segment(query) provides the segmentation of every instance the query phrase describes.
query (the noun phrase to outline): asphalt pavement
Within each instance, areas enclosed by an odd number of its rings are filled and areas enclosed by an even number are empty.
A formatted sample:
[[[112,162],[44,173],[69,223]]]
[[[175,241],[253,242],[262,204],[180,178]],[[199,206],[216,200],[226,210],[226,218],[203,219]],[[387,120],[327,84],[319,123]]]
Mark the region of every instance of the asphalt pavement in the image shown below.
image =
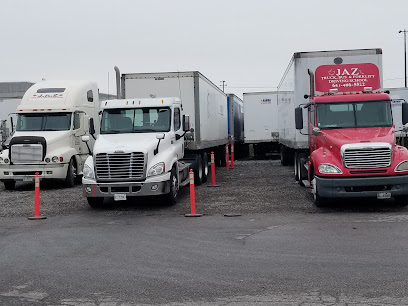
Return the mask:
[[[407,281],[408,269],[408,210],[389,201],[342,201],[324,209],[314,208],[308,189],[294,182],[292,168],[280,166],[278,160],[247,160],[235,162],[235,169],[216,168],[218,188],[208,188],[207,183],[196,187],[197,212],[205,214],[199,218],[187,218],[183,215],[189,212],[189,188],[182,189],[179,203],[169,208],[159,199],[143,198],[117,203],[109,200],[103,210],[92,210],[83,198],[80,185],[68,190],[50,182],[41,182],[41,212],[48,219],[31,221],[27,219],[33,212],[33,183],[19,183],[15,191],[0,190],[0,305],[70,305],[74,306],[175,305],[408,305]],[[237,217],[224,217],[231,212]]]

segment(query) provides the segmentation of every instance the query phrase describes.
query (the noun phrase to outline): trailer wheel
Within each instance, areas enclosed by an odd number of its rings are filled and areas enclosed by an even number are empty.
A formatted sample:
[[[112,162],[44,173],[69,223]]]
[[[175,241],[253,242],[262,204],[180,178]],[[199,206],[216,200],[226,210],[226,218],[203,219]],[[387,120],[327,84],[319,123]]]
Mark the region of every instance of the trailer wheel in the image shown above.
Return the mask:
[[[203,180],[203,170],[202,159],[201,155],[197,154],[195,157],[193,170],[194,172],[194,182],[196,186],[198,186],[202,184]]]
[[[302,176],[302,170],[304,171],[303,167],[304,167],[306,161],[308,156],[306,153],[295,153],[295,166],[298,180],[298,184],[303,187],[306,185],[303,182],[304,179],[307,179],[307,177]]]
[[[10,180],[8,181],[4,181],[4,185],[6,190],[14,190],[15,188],[16,181]]]
[[[177,203],[179,186],[178,182],[178,178],[177,174],[176,169],[174,166],[171,171],[170,182],[170,191],[167,197],[167,202],[169,206],[172,206],[176,204]]]
[[[281,165],[283,166],[287,166],[289,163],[288,158],[289,153],[285,146],[283,145],[281,145],[280,148],[280,153]]]
[[[400,206],[407,206],[408,204],[408,196],[395,196],[394,199],[395,203]]]
[[[69,188],[74,187],[76,179],[77,171],[76,162],[75,164],[74,157],[72,157],[68,165],[67,174],[64,182],[65,186]]]
[[[294,173],[295,181],[299,181],[298,163],[298,154],[299,153],[295,152],[294,157]]]
[[[208,161],[208,154],[205,152],[203,152],[202,157],[202,181],[203,183],[207,181],[208,177],[209,170]]]
[[[99,209],[102,208],[104,199],[103,197],[87,197],[87,199],[89,206],[95,209]]]

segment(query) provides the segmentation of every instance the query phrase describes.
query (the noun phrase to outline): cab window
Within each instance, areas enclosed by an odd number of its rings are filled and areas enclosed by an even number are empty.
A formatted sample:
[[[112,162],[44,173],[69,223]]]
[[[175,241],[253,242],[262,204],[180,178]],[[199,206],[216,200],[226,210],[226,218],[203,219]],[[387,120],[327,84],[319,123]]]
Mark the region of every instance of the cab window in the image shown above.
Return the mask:
[[[179,130],[181,126],[180,115],[180,110],[179,108],[175,108],[174,111],[174,130],[177,131]]]

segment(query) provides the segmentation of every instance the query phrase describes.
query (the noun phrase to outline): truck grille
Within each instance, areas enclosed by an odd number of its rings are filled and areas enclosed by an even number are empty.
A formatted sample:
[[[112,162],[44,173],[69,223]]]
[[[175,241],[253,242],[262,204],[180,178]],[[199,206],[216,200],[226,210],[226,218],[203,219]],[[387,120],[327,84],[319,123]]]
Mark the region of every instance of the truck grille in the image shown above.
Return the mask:
[[[390,144],[386,144],[382,146],[375,145],[368,147],[354,147],[350,145],[350,147],[342,148],[343,157],[343,161],[346,168],[360,169],[377,168],[382,168],[390,166],[392,157],[391,148]]]
[[[138,152],[134,152],[132,153],[118,153],[110,154],[102,153],[96,155],[96,175],[99,180],[139,180],[145,178],[145,168],[146,166],[144,153]]]
[[[15,164],[24,163],[39,163],[42,161],[43,157],[43,146],[40,144],[15,144],[11,146],[11,162]]]

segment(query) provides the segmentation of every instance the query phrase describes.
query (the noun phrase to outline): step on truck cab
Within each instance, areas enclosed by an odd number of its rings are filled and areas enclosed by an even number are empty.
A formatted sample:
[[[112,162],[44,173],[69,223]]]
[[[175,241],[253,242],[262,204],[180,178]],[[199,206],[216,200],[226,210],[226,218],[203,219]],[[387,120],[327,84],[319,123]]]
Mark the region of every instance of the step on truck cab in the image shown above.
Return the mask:
[[[14,189],[16,181],[32,181],[38,171],[41,179],[63,180],[67,187],[73,186],[83,171],[83,165],[94,143],[95,131],[89,131],[89,122],[98,117],[99,108],[98,89],[96,84],[89,81],[42,81],[29,88],[23,97],[20,104],[17,108],[17,117],[15,129],[7,146],[0,154],[0,179],[8,190]],[[81,141],[81,137],[91,133],[91,139],[87,144]],[[95,129],[99,131],[99,120],[95,120]]]
[[[308,178],[316,207],[326,205],[331,198],[366,198],[388,199],[392,197],[401,204],[408,205],[408,149],[396,144],[395,127],[393,121],[391,100],[388,94],[380,91],[382,81],[379,67],[372,62],[343,63],[341,53],[334,58],[333,63],[318,65],[316,69],[307,69],[310,91],[304,97],[306,101],[295,109],[295,123],[297,132],[308,136],[308,152],[295,151],[296,179],[301,183]],[[407,104],[403,104],[403,125],[408,122]],[[354,51],[344,52],[344,57],[352,55]],[[306,122],[304,126],[304,110],[306,110]],[[377,55],[381,54],[378,48]]]

